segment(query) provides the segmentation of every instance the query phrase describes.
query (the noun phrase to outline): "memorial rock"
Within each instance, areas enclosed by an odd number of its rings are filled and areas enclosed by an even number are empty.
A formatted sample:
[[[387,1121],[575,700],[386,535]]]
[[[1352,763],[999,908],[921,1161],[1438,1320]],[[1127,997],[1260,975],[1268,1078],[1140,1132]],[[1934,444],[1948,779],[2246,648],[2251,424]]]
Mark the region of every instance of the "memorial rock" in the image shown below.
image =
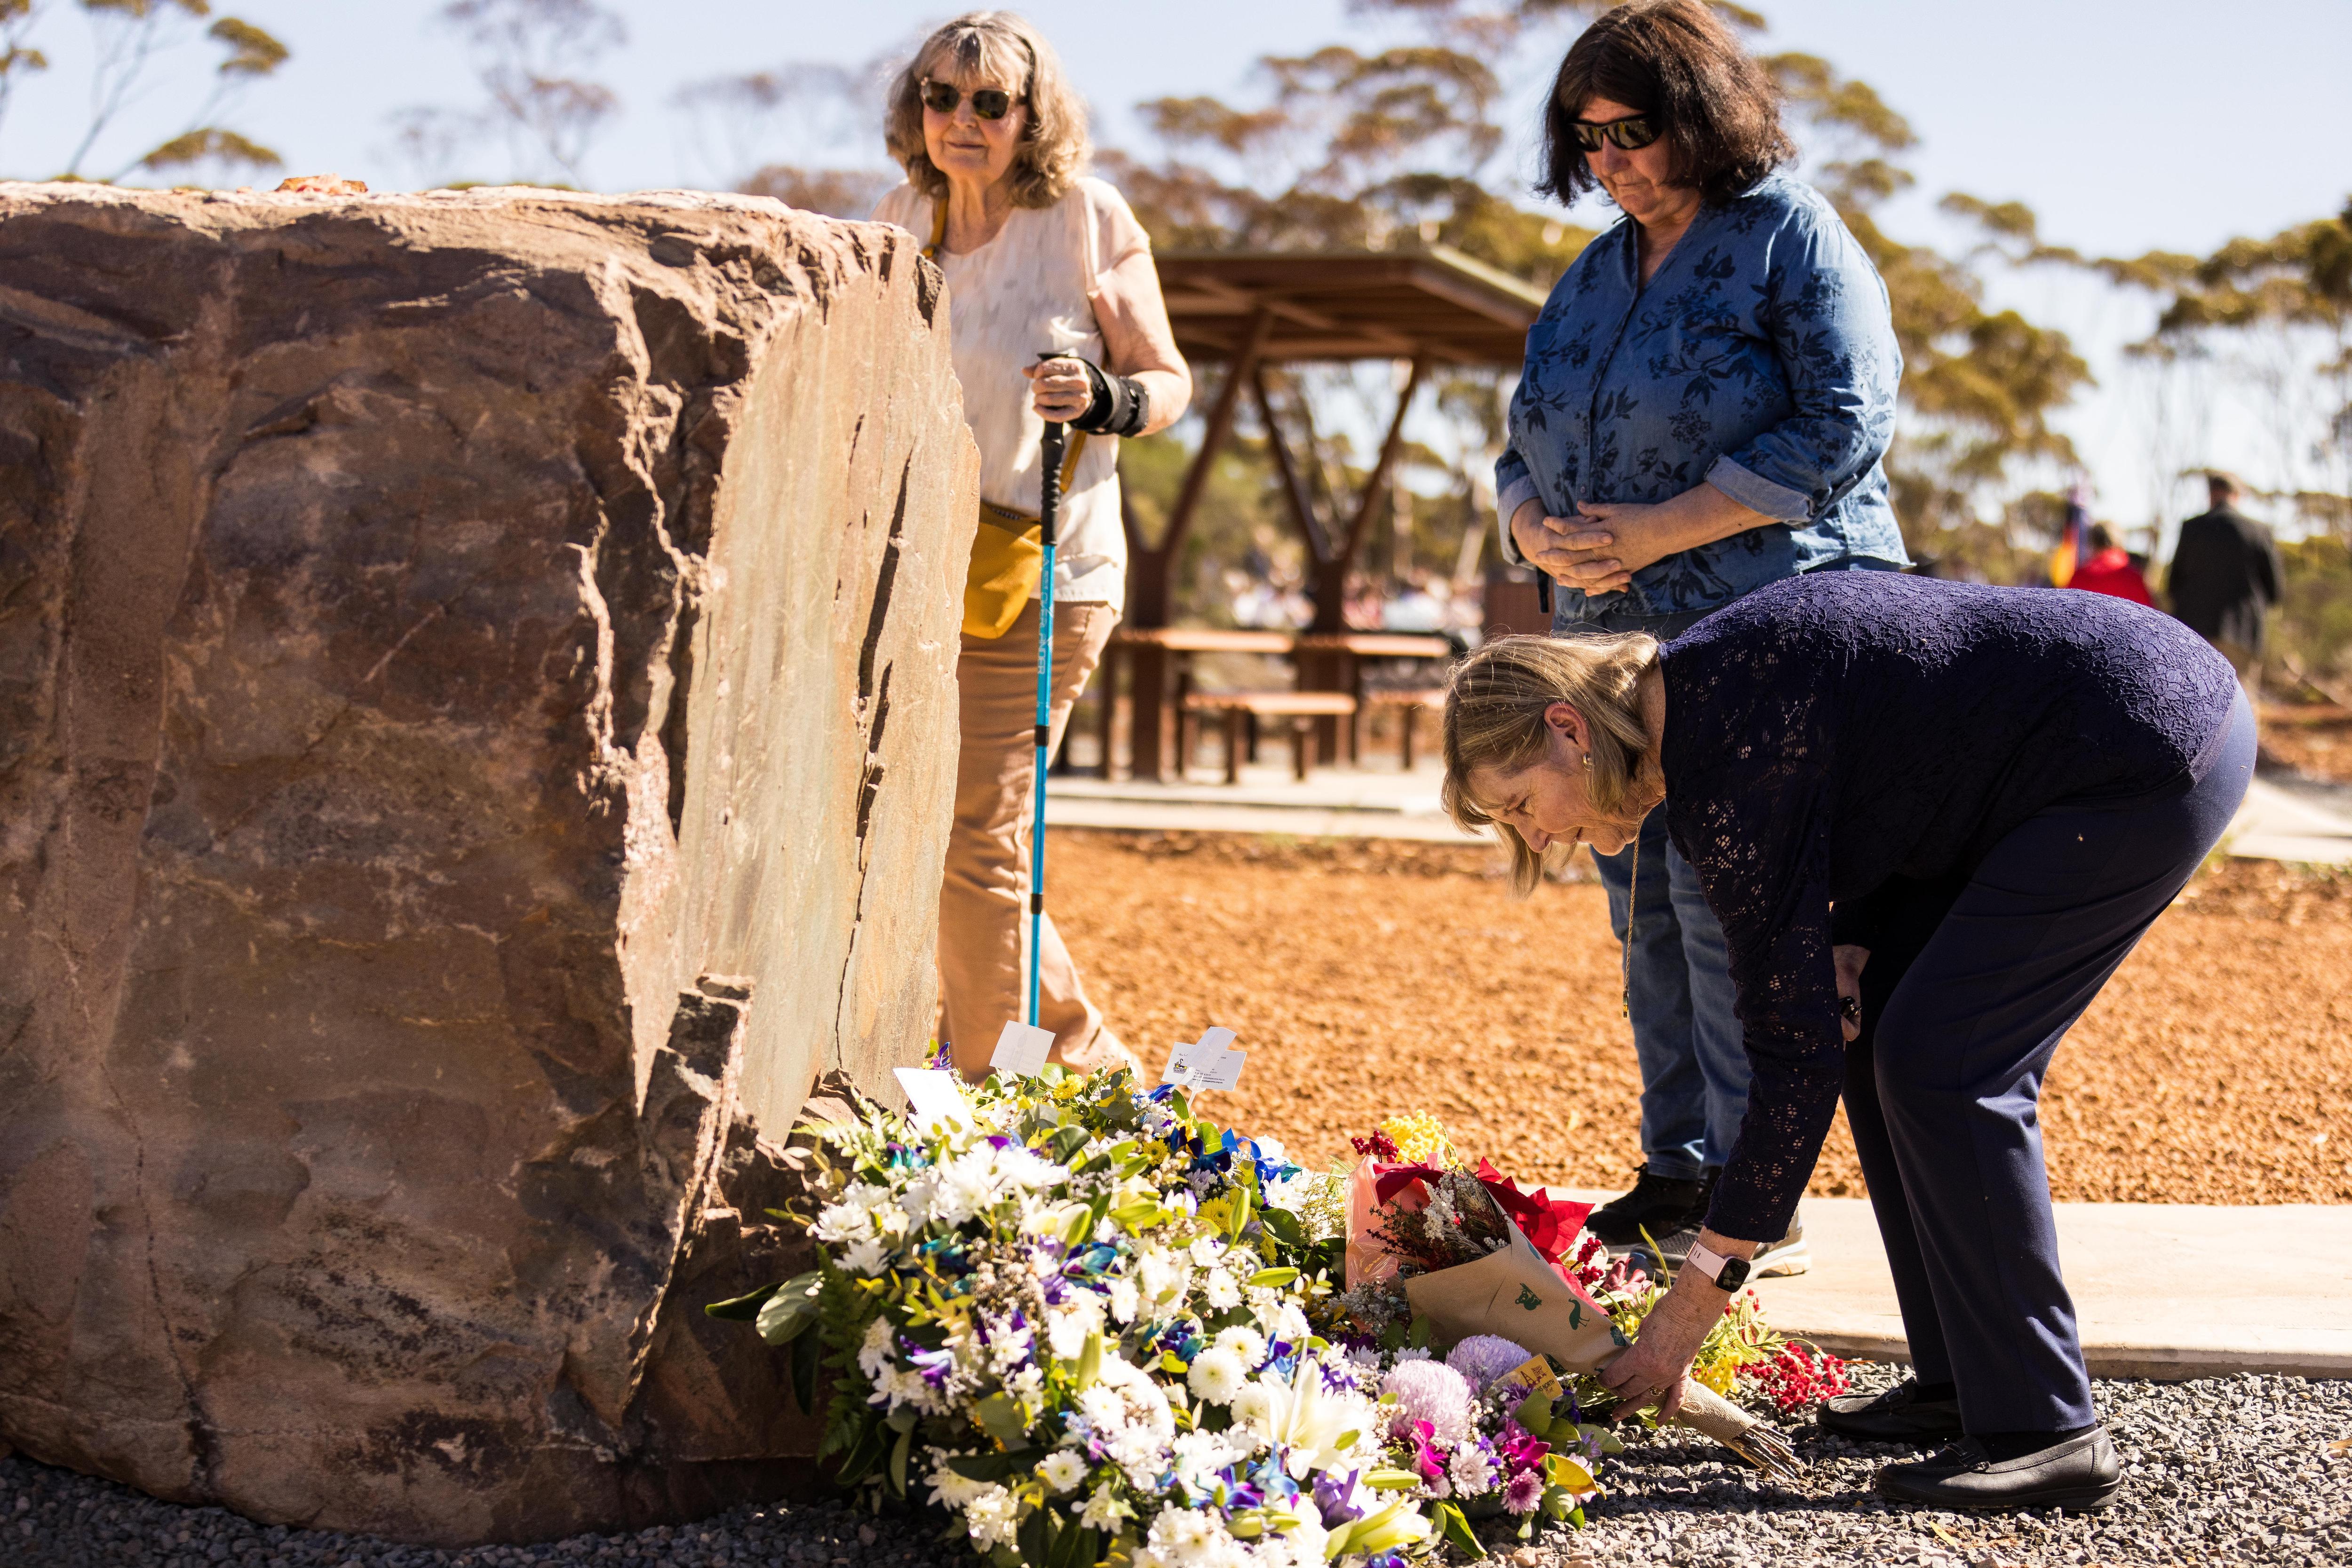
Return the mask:
[[[395,197],[172,193],[0,183],[0,1439],[36,1458],[262,1518],[443,1543],[525,1540],[679,1518],[790,1486],[814,1444],[770,1353],[698,1309],[791,1261],[762,1210],[789,1190],[788,1126],[821,1073],[877,1090],[930,1032],[935,911],[955,760],[953,663],[977,470],[950,364],[941,282],[909,235],[746,198],[482,191]]]

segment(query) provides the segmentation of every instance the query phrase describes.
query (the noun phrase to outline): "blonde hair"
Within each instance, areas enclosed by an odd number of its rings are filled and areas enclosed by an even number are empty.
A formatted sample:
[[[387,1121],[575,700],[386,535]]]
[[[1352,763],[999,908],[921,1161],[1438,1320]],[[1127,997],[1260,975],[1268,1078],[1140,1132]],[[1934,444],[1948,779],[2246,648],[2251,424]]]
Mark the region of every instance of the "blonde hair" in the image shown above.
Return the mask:
[[[1091,156],[1085,104],[1069,84],[1055,50],[1025,18],[1008,11],[975,11],[946,23],[929,37],[891,86],[884,129],[888,151],[919,192],[938,198],[947,191],[947,179],[929,159],[925,143],[921,82],[944,68],[965,80],[992,79],[1007,84],[1028,110],[1025,134],[1006,178],[1014,206],[1046,209],[1060,200]]]
[[[1511,853],[1513,891],[1525,897],[1540,883],[1545,862],[1509,824],[1497,822],[1469,795],[1469,776],[1480,768],[1515,774],[1549,755],[1548,708],[1566,702],[1585,717],[1589,735],[1587,789],[1595,808],[1636,828],[1652,803],[1653,780],[1644,777],[1650,737],[1642,709],[1641,682],[1660,663],[1657,639],[1639,632],[1570,639],[1509,635],[1486,643],[1456,666],[1448,682],[1444,714],[1444,805],[1454,821],[1469,831],[1494,825]]]

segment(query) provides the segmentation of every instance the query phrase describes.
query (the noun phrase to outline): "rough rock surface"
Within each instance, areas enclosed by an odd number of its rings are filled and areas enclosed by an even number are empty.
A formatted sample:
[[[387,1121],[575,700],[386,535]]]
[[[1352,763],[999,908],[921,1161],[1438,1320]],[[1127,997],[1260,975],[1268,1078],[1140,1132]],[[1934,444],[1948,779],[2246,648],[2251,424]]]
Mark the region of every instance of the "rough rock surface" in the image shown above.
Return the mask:
[[[273,1521],[454,1544],[638,1525],[776,1492],[814,1434],[748,1336],[698,1312],[781,1263],[777,1228],[745,1221],[783,1189],[776,1144],[820,1071],[871,1085],[921,1051],[930,1019],[934,912],[953,768],[952,661],[977,469],[950,366],[939,278],[907,235],[723,196],[592,198],[503,190],[385,198],[170,194],[0,183],[0,1437],[32,1457]]]

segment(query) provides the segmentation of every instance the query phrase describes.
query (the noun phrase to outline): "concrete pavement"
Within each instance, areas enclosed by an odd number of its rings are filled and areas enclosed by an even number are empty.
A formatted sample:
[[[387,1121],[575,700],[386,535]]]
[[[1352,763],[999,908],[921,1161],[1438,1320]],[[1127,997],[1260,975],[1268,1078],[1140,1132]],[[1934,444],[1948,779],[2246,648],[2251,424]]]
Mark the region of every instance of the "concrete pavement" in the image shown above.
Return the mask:
[[[2218,1206],[2061,1203],[2056,1206],[2062,1264],[2074,1301],[2089,1367],[2095,1376],[2178,1379],[2253,1373],[2352,1379],[2352,1206]],[[1806,1199],[1801,1215],[1814,1263],[1806,1275],[1762,1281],[1757,1286],[1773,1327],[1842,1355],[1875,1360],[1908,1360],[1907,1345],[1874,1218],[1867,1199]],[[1580,1200],[1614,1195],[1576,1192]]]

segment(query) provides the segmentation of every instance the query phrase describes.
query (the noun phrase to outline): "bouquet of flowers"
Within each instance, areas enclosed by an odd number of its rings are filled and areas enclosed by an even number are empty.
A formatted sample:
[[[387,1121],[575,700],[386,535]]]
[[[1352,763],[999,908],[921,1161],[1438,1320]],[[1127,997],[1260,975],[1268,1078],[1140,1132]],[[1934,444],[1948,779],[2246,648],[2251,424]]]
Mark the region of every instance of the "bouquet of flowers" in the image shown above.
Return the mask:
[[[1390,1119],[1355,1145],[1362,1159],[1351,1174],[1345,1306],[1360,1322],[1376,1330],[1420,1315],[1450,1335],[1507,1334],[1545,1354],[1558,1372],[1571,1375],[1572,1403],[1580,1414],[1610,1409],[1615,1397],[1594,1375],[1629,1343],[1665,1288],[1623,1260],[1610,1262],[1598,1239],[1579,1236],[1590,1206],[1563,1203],[1539,1192],[1524,1192],[1483,1159],[1471,1167],[1433,1117],[1416,1113]],[[1745,1389],[1789,1410],[1844,1388],[1840,1363],[1783,1340],[1765,1324],[1755,1293],[1736,1296],[1700,1349],[1676,1423],[1716,1438],[1761,1469],[1788,1477],[1800,1469],[1785,1437],[1732,1400]]]

